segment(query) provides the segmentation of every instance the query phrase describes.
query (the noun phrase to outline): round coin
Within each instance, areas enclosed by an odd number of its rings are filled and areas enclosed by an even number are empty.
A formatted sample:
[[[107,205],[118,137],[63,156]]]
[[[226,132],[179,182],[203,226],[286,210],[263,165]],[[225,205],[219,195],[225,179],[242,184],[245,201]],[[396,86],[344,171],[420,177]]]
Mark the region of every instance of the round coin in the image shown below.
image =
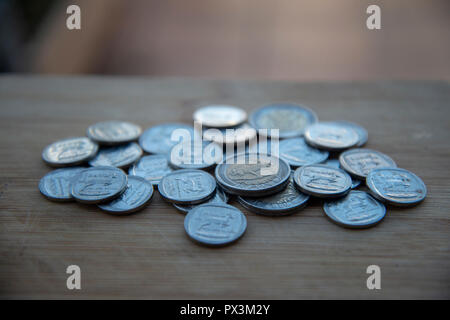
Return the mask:
[[[241,145],[246,143],[247,141],[251,141],[256,138],[257,134],[255,129],[248,124],[245,123],[233,128],[220,129],[214,128],[206,128],[203,131],[203,138],[208,141],[212,141],[220,145],[229,145],[234,144]]]
[[[69,168],[65,168],[54,170],[48,173],[43,177],[41,179],[39,183],[39,189],[42,194],[48,199],[54,201],[58,201],[62,202],[74,200],[71,194],[71,188],[72,182],[74,178],[78,173],[87,168],[81,167],[71,167]]]
[[[329,201],[324,203],[323,208],[325,213],[334,223],[347,228],[366,228],[371,227],[379,223],[385,217],[386,211],[385,206],[370,195],[367,192],[352,190],[348,195],[335,201]]]
[[[347,126],[355,130],[359,137],[359,141],[356,145],[356,147],[361,147],[367,143],[368,139],[368,133],[366,129],[359,125],[358,124],[346,121],[336,121],[333,123],[341,124],[339,125]]]
[[[201,123],[205,126],[217,128],[229,127],[233,127],[238,125],[244,122],[247,117],[247,113],[242,109],[234,106],[224,105],[211,105],[199,109],[194,112],[193,117],[194,121],[197,121]]]
[[[344,152],[340,155],[339,160],[341,167],[351,175],[359,179],[365,179],[371,170],[378,168],[385,167],[396,167],[396,163],[391,158],[384,154],[380,152],[369,149],[360,148],[356,149],[352,149]]]
[[[226,204],[214,203],[210,203],[197,206],[188,213],[185,218],[184,223],[185,230],[188,236],[193,240],[199,243],[210,246],[223,246],[232,243],[240,238],[244,234],[247,227],[247,221],[245,216],[241,211],[234,207]]]
[[[280,141],[279,146],[280,158],[288,162],[292,169],[301,166],[313,164],[320,163],[326,160],[329,156],[329,152],[320,150],[309,146],[303,138],[291,138]]]
[[[360,141],[358,133],[352,128],[348,126],[332,122],[319,122],[308,127],[305,131],[305,139],[308,144],[316,148],[334,151],[340,151],[355,146]]]
[[[62,140],[55,142],[48,146],[43,150],[42,157],[45,162],[51,166],[57,167],[64,166],[71,166],[80,164],[89,160],[95,156],[98,150],[98,145],[90,140],[89,138],[83,137],[76,137]]]
[[[217,187],[216,190],[215,195],[207,201],[200,204],[199,205],[210,203],[227,203],[228,201],[228,195],[219,187]],[[187,205],[173,204],[174,207],[180,211],[184,213],[187,213],[195,207],[198,205]]]
[[[326,161],[322,164],[327,165],[336,168],[341,168],[339,160],[335,159],[330,159]],[[354,178],[352,178],[352,184],[351,188],[353,189],[357,187],[361,184],[361,180]]]
[[[167,157],[164,155],[150,155],[143,157],[137,162],[130,167],[129,171],[129,175],[134,176],[139,176],[144,178],[148,181],[153,185],[157,185],[164,176],[172,172],[173,170],[168,163]]]
[[[129,122],[119,121],[107,121],[105,122],[99,122],[95,124],[90,126],[87,130],[87,136],[94,141],[100,144],[112,145],[124,143],[133,141],[138,139],[141,133],[141,128],[137,125]]]
[[[123,145],[104,148],[101,148],[97,154],[96,157],[89,161],[90,166],[111,166],[119,168],[125,168],[129,166],[134,163],[142,156],[143,152],[137,143],[132,142],[127,144]]]
[[[171,123],[167,124],[163,124],[152,127],[143,132],[139,139],[139,143],[143,150],[148,153],[155,154],[168,154],[173,146],[175,145],[182,139],[185,141],[190,140],[194,138],[194,131],[193,127],[185,124],[179,123]],[[175,141],[172,140],[172,133],[179,128],[179,131],[175,132]]]
[[[222,158],[222,148],[213,143],[199,140],[198,142],[192,141],[184,142],[177,145],[172,148],[169,154],[169,165],[176,169],[201,169],[208,170],[214,167]]]

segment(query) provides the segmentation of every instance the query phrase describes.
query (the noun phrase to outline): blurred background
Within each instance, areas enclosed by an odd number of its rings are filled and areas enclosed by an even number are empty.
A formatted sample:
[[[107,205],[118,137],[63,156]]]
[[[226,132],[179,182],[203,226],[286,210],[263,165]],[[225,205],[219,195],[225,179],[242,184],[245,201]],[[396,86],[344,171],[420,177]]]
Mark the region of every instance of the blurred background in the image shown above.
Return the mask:
[[[0,72],[169,76],[298,80],[308,80],[439,79],[450,79],[450,0],[389,0],[385,1],[347,0],[131,0],[81,0],[77,1],[35,0],[0,0]],[[81,9],[81,30],[67,30],[66,25],[66,9],[69,4],[78,4]],[[371,3],[381,6],[381,30],[366,29],[367,8]]]

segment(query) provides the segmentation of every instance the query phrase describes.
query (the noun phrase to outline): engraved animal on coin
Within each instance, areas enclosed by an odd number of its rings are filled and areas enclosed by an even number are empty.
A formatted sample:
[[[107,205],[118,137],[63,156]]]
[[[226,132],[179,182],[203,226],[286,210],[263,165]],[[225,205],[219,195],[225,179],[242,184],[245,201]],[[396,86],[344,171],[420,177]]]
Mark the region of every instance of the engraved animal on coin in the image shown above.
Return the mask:
[[[210,203],[227,203],[228,201],[228,196],[218,185],[214,196],[208,200],[200,204],[199,205]],[[174,207],[180,211],[184,213],[187,213],[195,207],[198,205],[188,205],[173,204]]]
[[[48,146],[43,150],[42,157],[45,162],[51,166],[57,167],[78,165],[91,159],[97,154],[98,149],[98,145],[85,137],[76,137],[62,140],[55,142]]]
[[[388,156],[380,152],[374,150],[362,148],[358,148],[356,149],[352,149],[344,152],[340,155],[339,160],[341,167],[350,174],[355,177],[359,179],[365,179],[370,171],[377,168],[386,167],[396,167],[396,163]]]
[[[337,168],[341,168],[339,160],[335,159],[329,159],[322,164]],[[352,187],[350,188],[354,189],[360,185],[361,184],[361,180],[354,178],[352,178]]]
[[[71,193],[72,182],[75,176],[79,173],[86,168],[82,167],[68,167],[70,168],[65,168],[54,170],[45,175],[40,181],[39,186],[39,190],[44,196],[50,200],[63,202],[73,200]]]
[[[351,127],[332,122],[319,122],[307,127],[305,131],[305,141],[310,145],[317,148],[333,151],[340,151],[355,146],[359,141],[359,134]]]
[[[157,185],[164,176],[172,172],[173,170],[168,163],[167,156],[163,155],[151,155],[143,157],[136,163],[131,166],[129,170],[129,175],[135,176],[139,176],[144,178],[154,185]]]
[[[90,126],[87,130],[87,136],[94,141],[100,144],[111,145],[119,144],[133,141],[138,139],[141,133],[141,128],[137,125],[129,122],[119,121],[106,121],[104,122],[99,122],[95,124]]]
[[[326,160],[329,156],[329,152],[321,150],[311,147],[307,144],[303,138],[293,138],[287,139],[281,141],[279,145],[280,157],[288,162],[292,168],[296,168],[300,166],[312,164],[320,163]]]

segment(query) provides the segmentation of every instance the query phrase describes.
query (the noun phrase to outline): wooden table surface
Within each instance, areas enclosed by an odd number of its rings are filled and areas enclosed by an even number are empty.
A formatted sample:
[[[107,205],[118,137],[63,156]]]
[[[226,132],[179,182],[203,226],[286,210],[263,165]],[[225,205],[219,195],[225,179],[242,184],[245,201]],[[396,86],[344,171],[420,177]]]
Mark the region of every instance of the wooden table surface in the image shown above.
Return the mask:
[[[206,79],[165,79],[89,77],[65,77],[11,75],[0,77],[0,298],[148,298],[153,299],[184,298],[263,299],[338,298],[450,298],[449,209],[450,172],[448,168],[450,155],[450,86],[448,82],[305,83],[210,80]],[[324,216],[320,202],[314,202],[293,217],[269,218],[244,211],[248,219],[248,229],[244,237],[234,245],[219,249],[206,248],[189,241],[183,227],[184,216],[162,200],[157,192],[149,206],[138,214],[122,217],[105,214],[95,207],[73,203],[61,204],[50,202],[40,195],[37,187],[39,179],[50,170],[41,159],[41,151],[48,143],[70,136],[82,136],[89,125],[97,121],[112,119],[133,121],[145,128],[159,123],[177,121],[189,122],[196,107],[210,103],[236,104],[248,110],[272,101],[291,101],[305,104],[314,109],[321,120],[349,120],[363,125],[369,132],[368,147],[390,154],[399,166],[415,172],[427,184],[428,196],[422,204],[412,209],[388,208],[386,219],[374,228],[356,231],[335,226]],[[368,290],[366,268],[374,264],[381,267],[381,290]],[[68,290],[66,268],[75,264],[81,267],[81,290]]]

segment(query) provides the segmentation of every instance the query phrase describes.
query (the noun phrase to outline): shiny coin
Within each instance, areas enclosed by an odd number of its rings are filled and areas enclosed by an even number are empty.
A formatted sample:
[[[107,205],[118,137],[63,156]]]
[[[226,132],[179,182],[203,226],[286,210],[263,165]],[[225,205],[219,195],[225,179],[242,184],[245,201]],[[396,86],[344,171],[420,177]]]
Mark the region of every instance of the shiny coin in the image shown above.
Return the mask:
[[[82,167],[69,167],[71,168],[66,168],[54,170],[45,175],[40,181],[39,186],[39,190],[44,196],[50,200],[55,201],[61,201],[61,202],[74,200],[71,194],[71,188],[72,182],[75,176],[79,173],[86,168]]]
[[[252,140],[256,138],[256,130],[246,123],[233,128],[222,129],[212,128],[206,128],[203,131],[203,138],[208,141],[212,141],[220,145],[237,144],[243,144],[248,141]]]
[[[335,121],[335,123],[345,126],[347,126],[355,130],[359,137],[359,141],[356,145],[356,147],[361,147],[367,143],[368,139],[368,133],[366,129],[359,125],[358,124],[346,121]]]
[[[151,200],[153,193],[153,185],[143,178],[136,176],[129,176],[126,189],[120,196],[110,202],[103,204],[97,206],[104,211],[117,215],[127,214],[135,212],[141,210]]]
[[[380,152],[374,150],[368,149],[360,148],[346,151],[341,154],[339,158],[340,164],[343,169],[353,176],[360,179],[365,179],[370,171],[377,168],[386,167],[396,167],[396,163],[391,158],[384,154]]]
[[[359,136],[355,130],[349,126],[331,122],[319,122],[308,127],[305,131],[305,139],[308,144],[314,147],[332,151],[340,151],[355,146],[359,141]]]
[[[296,168],[300,166],[308,165],[313,164],[320,163],[326,160],[329,156],[329,152],[321,150],[308,146],[303,138],[292,138],[280,141],[279,148],[280,154],[280,158],[288,162],[292,168]]]
[[[106,122],[100,122],[95,124],[91,126],[87,129],[87,136],[94,141],[100,144],[112,145],[124,143],[133,141],[138,139],[141,133],[141,128],[137,125],[132,123],[120,121],[108,121]]]
[[[197,206],[186,215],[184,222],[185,231],[191,239],[199,243],[210,246],[221,246],[229,244],[239,239],[244,234],[247,227],[247,221],[245,215],[235,207],[225,204],[213,203],[215,204],[204,204]]]
[[[143,150],[148,153],[157,154],[167,154],[170,152],[171,148],[182,140],[184,141],[193,139],[194,135],[193,127],[185,124],[179,123],[170,123],[155,126],[150,128],[143,132],[143,133],[139,139],[139,143]],[[174,137],[175,140],[172,140],[172,135],[177,128],[181,130],[176,131]]]
[[[350,191],[352,183],[351,177],[343,170],[324,165],[315,164],[301,167],[294,172],[294,180],[296,187],[302,192],[314,196],[322,198],[334,198],[343,196]]]
[[[215,144],[207,141],[201,141],[199,138],[199,141],[191,141],[180,143],[172,148],[169,154],[169,165],[176,169],[203,169],[208,170],[214,167],[216,163],[221,161],[222,157],[222,148]]]
[[[62,166],[70,166],[80,164],[89,160],[97,154],[98,149],[98,145],[85,137],[77,137],[75,138],[69,138],[55,142],[48,146],[43,150],[42,157],[45,162],[50,165],[55,167]]]
[[[74,179],[72,186],[72,195],[77,201],[85,203],[92,204],[111,201],[113,199],[117,197],[126,189],[127,183],[127,175],[121,170],[117,168],[108,166],[109,167],[91,167],[80,172]]]
[[[96,157],[89,161],[90,166],[111,166],[121,168],[125,168],[136,162],[142,156],[143,152],[137,143],[132,142],[127,144],[118,146],[103,148],[100,149]]]
[[[341,168],[339,160],[334,159],[330,159],[326,161],[322,164],[327,165],[336,168]],[[357,187],[361,184],[361,180],[354,178],[352,178],[352,186],[351,188],[353,189]]]
[[[217,187],[216,190],[215,195],[211,198],[205,202],[200,204],[199,205],[205,204],[216,203],[227,203],[228,201],[228,195],[219,187]],[[195,207],[198,205],[196,205],[187,205],[173,204],[174,207],[180,211],[184,213],[187,213]]]
[[[373,196],[382,201],[395,206],[414,206],[425,199],[427,192],[426,187],[422,180],[416,175],[408,170],[397,168],[379,168],[371,171],[367,176],[366,183],[370,190]]]
[[[247,117],[247,113],[242,109],[237,107],[225,105],[211,105],[199,109],[194,112],[193,117],[194,121],[197,121],[201,123],[205,126],[217,128],[229,127],[233,127],[238,125],[244,122]]]
[[[153,185],[157,185],[164,176],[172,172],[173,170],[168,163],[167,157],[164,155],[151,155],[142,157],[139,161],[131,166],[129,170],[129,175],[143,177]]]
[[[201,170],[191,169],[181,169],[173,172],[163,177],[158,185],[158,189],[162,197],[168,201],[173,203],[184,204],[197,204],[207,200],[213,196],[216,188],[216,182],[213,176],[206,172]]]
[[[334,223],[347,228],[367,228],[375,225],[382,221],[386,213],[386,207],[366,192],[353,190],[343,198],[333,201],[325,202],[323,208],[326,214]]]

